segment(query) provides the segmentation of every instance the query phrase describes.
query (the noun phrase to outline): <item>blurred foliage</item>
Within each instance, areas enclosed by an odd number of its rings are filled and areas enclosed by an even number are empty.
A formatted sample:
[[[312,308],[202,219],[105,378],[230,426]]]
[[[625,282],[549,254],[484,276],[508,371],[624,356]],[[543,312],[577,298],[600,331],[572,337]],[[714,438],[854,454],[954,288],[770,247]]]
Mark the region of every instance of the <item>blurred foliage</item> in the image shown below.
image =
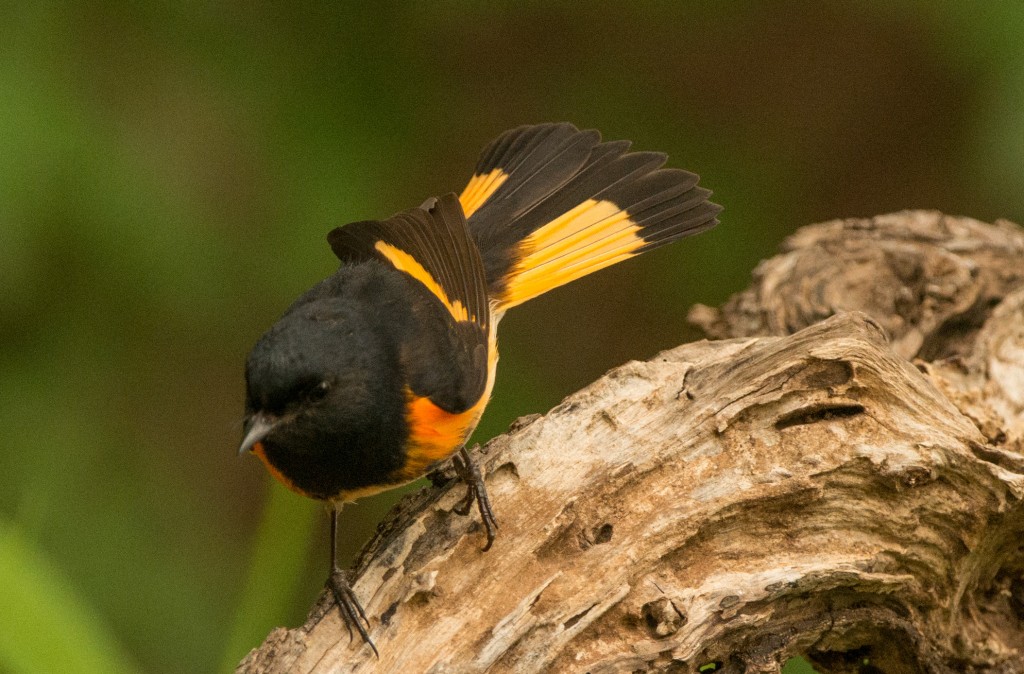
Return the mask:
[[[788,660],[785,664],[782,670],[782,674],[819,674],[805,659],[797,657]]]
[[[14,526],[0,519],[0,612],[4,619],[0,635],[0,671],[31,674],[39,672],[94,672],[98,674],[130,673],[137,671],[114,637],[105,630],[105,621],[82,602],[61,572],[26,540]]]
[[[744,286],[752,268],[797,226],[818,220],[926,206],[987,219],[1024,216],[1024,43],[1024,5],[1014,2],[970,3],[905,0],[604,4],[582,12],[576,4],[448,2],[435,3],[315,4],[4,3],[0,39],[0,440],[3,600],[32,605],[34,629],[17,631],[18,613],[0,611],[0,632],[21,637],[0,642],[0,666],[16,671],[115,671],[130,661],[149,672],[225,670],[274,624],[299,624],[324,580],[327,562],[326,520],[316,506],[284,492],[267,501],[267,478],[256,462],[235,457],[243,397],[241,371],[247,349],[296,295],[335,268],[323,235],[339,223],[389,214],[463,185],[483,144],[506,127],[563,118],[671,155],[671,164],[696,170],[726,208],[717,230],[585,279],[518,310],[502,323],[502,361],[496,394],[476,439],[499,433],[517,416],[545,410],[613,365],[698,337],[684,319],[692,302],[716,304]],[[397,494],[388,494],[347,509],[343,524],[347,556],[359,549]],[[58,666],[44,647],[61,641],[83,664]]]

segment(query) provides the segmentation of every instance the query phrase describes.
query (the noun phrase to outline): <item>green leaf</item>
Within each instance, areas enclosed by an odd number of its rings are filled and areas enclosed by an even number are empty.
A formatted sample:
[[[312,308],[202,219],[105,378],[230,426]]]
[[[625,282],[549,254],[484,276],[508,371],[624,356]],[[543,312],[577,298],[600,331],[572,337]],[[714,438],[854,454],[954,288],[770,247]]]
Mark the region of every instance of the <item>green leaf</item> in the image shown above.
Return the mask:
[[[816,670],[802,657],[793,657],[786,662],[782,670],[782,674],[818,674]]]
[[[47,672],[112,674],[138,672],[136,666],[93,609],[75,592],[69,579],[8,520],[0,519],[0,595],[0,670],[14,674]]]

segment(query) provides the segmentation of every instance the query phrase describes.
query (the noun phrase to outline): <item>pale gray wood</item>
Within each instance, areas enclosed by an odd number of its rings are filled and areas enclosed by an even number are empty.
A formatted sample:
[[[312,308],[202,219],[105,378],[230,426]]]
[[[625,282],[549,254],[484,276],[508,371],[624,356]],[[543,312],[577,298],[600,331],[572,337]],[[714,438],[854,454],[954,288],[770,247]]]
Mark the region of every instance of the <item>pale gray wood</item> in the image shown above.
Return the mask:
[[[354,588],[370,617],[380,659],[348,633],[325,595],[302,628],[277,630],[239,666],[239,672],[693,672],[714,661],[720,672],[778,672],[788,656],[807,655],[822,672],[860,672],[866,658],[881,672],[1024,672],[1024,232],[1009,223],[986,224],[931,212],[905,212],[870,219],[835,221],[802,229],[755,272],[753,285],[721,308],[695,307],[691,317],[720,340],[682,345],[646,362],[628,362],[569,398],[545,416],[522,420],[478,454],[501,530],[491,551],[483,553],[478,517],[451,513],[465,489],[458,483],[423,490],[400,503],[362,555]]]

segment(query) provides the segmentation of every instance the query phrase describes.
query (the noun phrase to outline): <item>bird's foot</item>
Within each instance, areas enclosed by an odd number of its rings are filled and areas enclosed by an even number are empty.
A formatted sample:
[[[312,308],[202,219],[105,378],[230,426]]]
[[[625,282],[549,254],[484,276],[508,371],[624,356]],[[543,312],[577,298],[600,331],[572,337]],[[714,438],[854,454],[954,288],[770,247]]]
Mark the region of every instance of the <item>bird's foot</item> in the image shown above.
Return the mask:
[[[460,478],[467,486],[466,496],[452,509],[459,515],[468,515],[474,502],[478,507],[486,533],[487,541],[482,551],[489,551],[495,539],[498,525],[493,513],[480,469],[472,458],[466,448],[462,447],[457,456],[453,457],[453,464],[456,472]]]
[[[367,630],[370,625],[364,610],[355,595],[351,587],[347,572],[335,566],[328,577],[327,584],[334,597],[349,633],[350,642],[352,638],[352,631],[353,625],[365,643],[371,647],[375,655],[379,658],[379,653]]]

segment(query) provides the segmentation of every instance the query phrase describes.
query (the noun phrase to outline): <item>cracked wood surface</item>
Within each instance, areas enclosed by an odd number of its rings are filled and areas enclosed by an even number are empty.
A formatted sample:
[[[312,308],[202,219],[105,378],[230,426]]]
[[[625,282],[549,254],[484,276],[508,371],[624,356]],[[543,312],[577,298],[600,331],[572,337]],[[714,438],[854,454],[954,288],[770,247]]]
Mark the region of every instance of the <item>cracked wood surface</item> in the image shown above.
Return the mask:
[[[876,672],[1024,672],[1024,249],[1024,232],[1009,223],[991,225],[929,212],[906,212],[865,220],[834,221],[801,229],[784,244],[782,254],[759,265],[752,286],[719,309],[696,306],[690,316],[719,341],[691,343],[616,369],[543,416],[521,420],[478,452],[501,529],[492,551],[483,554],[479,519],[452,513],[465,488],[452,480],[410,495],[390,514],[357,563],[354,589],[366,608],[381,659],[348,634],[325,594],[301,628],[276,630],[239,665],[239,672],[690,672],[714,662],[719,672],[777,672],[790,655],[806,655],[821,672],[859,672],[867,658]]]

